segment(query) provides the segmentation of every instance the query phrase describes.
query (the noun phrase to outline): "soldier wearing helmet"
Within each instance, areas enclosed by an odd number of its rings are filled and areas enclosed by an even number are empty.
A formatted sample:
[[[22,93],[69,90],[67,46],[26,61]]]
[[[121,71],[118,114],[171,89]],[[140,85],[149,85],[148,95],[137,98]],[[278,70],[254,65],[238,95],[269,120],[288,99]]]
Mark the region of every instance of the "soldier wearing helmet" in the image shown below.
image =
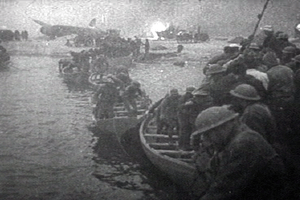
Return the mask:
[[[174,133],[178,136],[179,126],[178,117],[177,115],[179,107],[179,100],[181,96],[179,94],[177,89],[174,88],[170,90],[169,95],[165,97],[160,106],[160,113],[159,120],[161,121],[160,125],[162,126],[158,127],[158,132],[160,132],[160,133],[165,129],[170,138],[170,142],[172,142],[172,137]]]
[[[282,56],[280,60],[280,64],[287,66],[290,66],[293,62],[292,63],[292,58],[294,58],[296,54],[297,49],[295,47],[291,46],[289,46],[285,47],[282,51]]]
[[[219,107],[211,107],[201,112],[198,116],[195,123],[197,130],[191,136],[191,141],[194,147],[196,153],[195,158],[199,179],[206,183],[205,192],[201,193],[199,199],[204,200],[245,199],[283,199],[282,193],[284,185],[283,181],[284,169],[282,161],[278,156],[276,152],[268,142],[258,133],[252,130],[246,125],[238,120],[238,114],[230,110],[225,106]],[[206,152],[205,157],[203,152]]]
[[[293,109],[292,124],[292,128],[294,133],[300,133],[300,114],[299,116],[300,110],[300,55],[297,55],[292,59],[294,63],[294,65],[292,69],[294,71],[295,75],[294,79],[295,87],[295,97]],[[299,137],[298,142],[300,139]],[[298,146],[298,143],[297,145],[294,146]]]
[[[240,84],[229,92],[232,96],[232,109],[237,112],[241,115],[240,119],[249,127],[262,135],[270,144],[274,144],[275,137],[278,141],[276,123],[267,105],[266,105],[260,101],[261,99],[256,90],[253,86],[246,84]]]
[[[227,74],[227,69],[222,66],[218,64],[215,64],[211,66],[207,72],[207,76],[208,74],[210,76],[209,81],[209,93],[213,100],[213,104],[216,105],[220,106],[229,103],[230,99],[229,91],[232,86],[238,82],[237,78],[232,74]]]
[[[185,128],[189,123],[189,113],[188,111],[184,106],[186,102],[193,98],[193,94],[192,94],[195,89],[194,87],[187,87],[186,89],[186,93],[180,97],[179,102],[178,114],[179,130],[179,136],[183,135],[184,130],[185,132]]]
[[[122,100],[126,109],[129,113],[130,116],[136,116],[137,114],[137,107],[136,100],[138,96],[143,96],[143,93],[140,88],[140,84],[138,81],[134,80],[133,80],[130,85],[127,86],[124,91],[121,95]]]
[[[238,56],[239,52],[239,47],[235,45],[228,45],[230,46],[225,46],[223,49],[223,53],[215,56],[211,58],[208,62],[206,66],[214,64],[216,64],[220,61],[224,61],[226,62]]]
[[[277,40],[278,41],[277,44],[278,48],[282,51],[284,51],[285,47],[292,47],[296,48],[296,45],[290,42],[289,43],[289,38],[288,34],[284,33],[280,33],[279,35],[278,33]],[[279,53],[278,58],[282,59],[282,56],[283,52],[278,52],[280,51],[276,52]]]
[[[190,137],[191,133],[195,130],[195,126],[194,123],[197,116],[201,111],[211,106],[212,106],[212,99],[209,94],[209,92],[206,87],[201,87],[197,89],[195,89],[192,93],[193,97],[184,103],[179,105],[179,111],[178,115],[179,121],[179,148],[183,150],[188,150],[191,148],[190,145]]]
[[[112,118],[114,117],[114,113],[113,108],[115,103],[116,103],[118,96],[118,91],[115,84],[114,83],[110,78],[106,77],[102,77],[100,86],[99,87],[94,95],[94,99],[98,100],[95,108],[93,112],[94,115],[96,119],[105,119]]]
[[[267,101],[266,101],[276,121],[278,130],[281,134],[289,135],[286,133],[290,132],[291,115],[293,111],[293,107],[292,105],[294,101],[295,89],[294,74],[293,70],[288,67],[283,65],[277,65],[275,61],[273,65],[270,64],[271,68],[267,72],[268,80],[269,78]],[[269,53],[264,56],[266,57]]]
[[[270,50],[274,50],[272,51],[278,52],[278,41],[275,35],[273,27],[271,25],[267,25],[262,28],[262,29],[266,37],[265,38],[263,42],[263,46],[262,44],[263,49],[267,51],[268,49]]]

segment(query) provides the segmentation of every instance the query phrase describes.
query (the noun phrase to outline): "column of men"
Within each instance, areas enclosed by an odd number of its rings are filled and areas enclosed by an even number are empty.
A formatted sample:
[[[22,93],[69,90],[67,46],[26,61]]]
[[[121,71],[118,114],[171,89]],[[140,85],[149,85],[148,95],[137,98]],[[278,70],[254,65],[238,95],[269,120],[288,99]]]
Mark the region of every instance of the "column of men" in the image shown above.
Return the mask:
[[[195,161],[198,173],[205,177],[206,187],[203,193],[197,195],[199,199],[299,199],[297,192],[299,178],[294,157],[300,154],[300,139],[299,135],[300,125],[300,50],[288,41],[288,35],[282,32],[275,32],[271,26],[265,26],[264,30],[266,37],[261,45],[250,41],[243,41],[241,49],[235,45],[225,46],[223,54],[213,57],[204,68],[205,77],[199,88],[195,89],[189,87],[184,95],[179,95],[177,89],[173,89],[148,111],[157,113],[158,134],[167,133],[172,140],[172,134],[179,134],[179,150],[195,150]]]

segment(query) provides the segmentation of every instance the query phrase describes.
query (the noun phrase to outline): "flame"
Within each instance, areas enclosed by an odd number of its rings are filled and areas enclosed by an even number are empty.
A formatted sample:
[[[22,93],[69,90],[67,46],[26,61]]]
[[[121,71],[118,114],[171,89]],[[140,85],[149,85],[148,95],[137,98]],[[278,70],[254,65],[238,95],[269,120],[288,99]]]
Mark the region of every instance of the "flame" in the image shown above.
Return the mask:
[[[165,31],[168,27],[168,23],[167,25],[165,25],[161,22],[157,21],[158,22],[154,22],[151,27],[151,30],[150,28],[152,35],[153,33],[154,39],[158,39],[159,38],[157,32]]]

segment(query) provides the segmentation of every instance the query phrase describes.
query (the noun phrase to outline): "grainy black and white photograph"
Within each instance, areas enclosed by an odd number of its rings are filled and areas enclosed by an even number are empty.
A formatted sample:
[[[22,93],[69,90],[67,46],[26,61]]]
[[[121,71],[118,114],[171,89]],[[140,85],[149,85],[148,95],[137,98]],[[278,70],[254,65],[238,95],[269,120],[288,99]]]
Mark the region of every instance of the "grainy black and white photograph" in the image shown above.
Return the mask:
[[[0,0],[0,199],[7,200],[242,200],[300,200],[300,8],[300,0]]]

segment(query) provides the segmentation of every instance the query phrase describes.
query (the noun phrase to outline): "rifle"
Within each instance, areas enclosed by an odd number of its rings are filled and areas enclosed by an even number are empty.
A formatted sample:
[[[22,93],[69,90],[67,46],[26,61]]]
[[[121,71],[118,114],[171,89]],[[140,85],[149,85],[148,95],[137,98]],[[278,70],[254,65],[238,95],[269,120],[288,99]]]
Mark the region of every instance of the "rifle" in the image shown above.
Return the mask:
[[[249,46],[253,40],[255,35],[260,23],[266,9],[270,0],[267,0],[264,5],[262,12],[259,14],[258,14],[257,18],[258,16],[258,22],[257,22],[253,32],[251,36],[252,36],[248,45],[246,46],[249,47]]]

